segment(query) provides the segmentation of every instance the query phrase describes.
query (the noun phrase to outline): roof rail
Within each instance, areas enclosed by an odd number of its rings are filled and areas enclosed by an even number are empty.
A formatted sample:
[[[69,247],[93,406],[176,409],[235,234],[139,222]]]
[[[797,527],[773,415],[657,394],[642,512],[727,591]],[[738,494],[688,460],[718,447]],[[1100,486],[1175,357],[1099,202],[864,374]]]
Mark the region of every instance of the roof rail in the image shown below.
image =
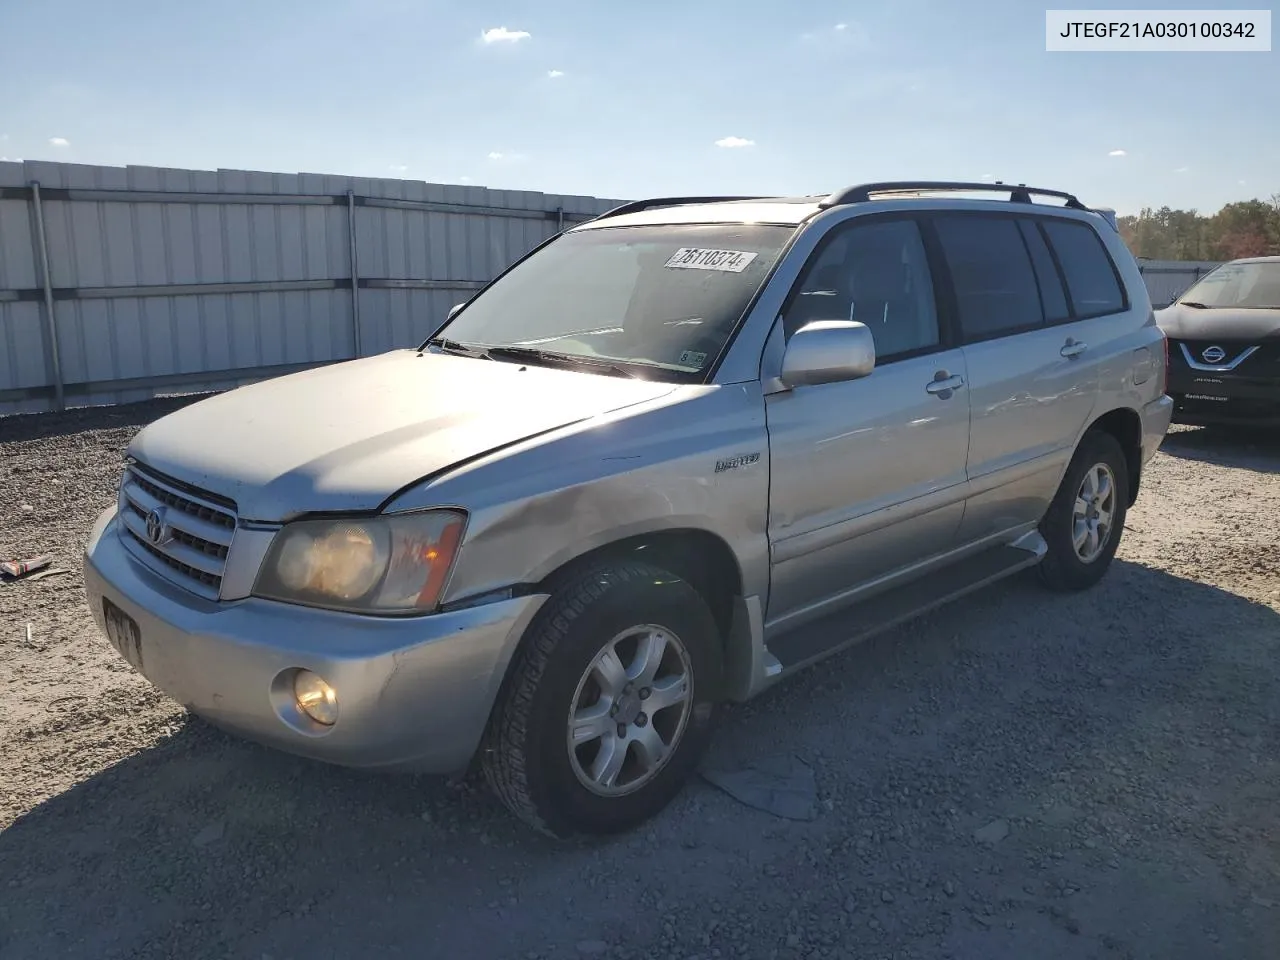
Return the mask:
[[[690,196],[686,197],[668,197],[634,201],[623,204],[597,216],[595,220],[635,213],[657,208],[704,203],[739,201],[767,199],[762,196]]]
[[[926,181],[888,181],[851,186],[830,195],[820,202],[819,206],[825,208],[869,201],[872,194],[951,191],[958,192],[971,192],[975,191],[1008,193],[1010,202],[1032,203],[1032,195],[1052,196],[1064,199],[1067,207],[1083,210],[1089,209],[1072,194],[1062,191],[1030,187],[1024,184],[1012,185],[1005,184],[1001,181],[976,183],[970,182]]]

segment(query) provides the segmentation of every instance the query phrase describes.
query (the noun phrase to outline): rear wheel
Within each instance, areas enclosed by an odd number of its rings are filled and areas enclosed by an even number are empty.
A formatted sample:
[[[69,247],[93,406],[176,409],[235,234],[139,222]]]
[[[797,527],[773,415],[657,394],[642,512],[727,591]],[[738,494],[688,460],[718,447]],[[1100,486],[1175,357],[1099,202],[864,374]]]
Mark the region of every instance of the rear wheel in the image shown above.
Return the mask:
[[[1129,481],[1126,459],[1118,441],[1110,433],[1091,431],[1083,438],[1039,527],[1049,550],[1038,568],[1041,581],[1053,589],[1068,591],[1085,589],[1097,583],[1107,571],[1120,543],[1126,515]]]
[[[493,717],[482,758],[485,777],[503,803],[526,823],[553,835],[618,832],[632,828],[660,811],[677,795],[707,747],[714,722],[722,674],[722,646],[717,625],[705,601],[689,584],[667,571],[646,564],[625,562],[596,568],[575,578],[551,596],[524,639]]]

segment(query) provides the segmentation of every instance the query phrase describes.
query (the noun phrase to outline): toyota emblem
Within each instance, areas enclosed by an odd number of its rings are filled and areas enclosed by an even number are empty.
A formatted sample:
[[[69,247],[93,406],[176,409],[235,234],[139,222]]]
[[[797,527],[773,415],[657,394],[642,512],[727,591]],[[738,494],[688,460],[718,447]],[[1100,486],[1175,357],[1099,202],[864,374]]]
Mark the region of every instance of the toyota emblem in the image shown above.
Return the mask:
[[[1206,362],[1215,364],[1220,362],[1225,358],[1226,354],[1225,350],[1220,346],[1214,345],[1206,348],[1202,353],[1202,359]]]
[[[163,508],[157,507],[149,512],[146,518],[146,532],[148,540],[155,545],[161,544],[165,538],[166,530],[164,519],[165,515]]]

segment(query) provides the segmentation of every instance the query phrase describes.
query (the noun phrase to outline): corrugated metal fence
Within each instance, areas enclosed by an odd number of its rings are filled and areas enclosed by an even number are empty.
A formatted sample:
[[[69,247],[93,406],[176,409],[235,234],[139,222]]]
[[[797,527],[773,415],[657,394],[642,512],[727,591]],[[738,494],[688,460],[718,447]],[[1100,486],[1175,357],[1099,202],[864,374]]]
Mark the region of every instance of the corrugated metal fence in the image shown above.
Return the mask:
[[[0,164],[0,414],[143,399],[159,393],[222,388],[310,366],[412,345],[493,275],[556,231],[601,213],[621,201],[396,180],[221,170],[209,171],[28,162]]]
[[[1219,262],[1163,261],[1139,259],[1139,266],[1154,306],[1158,308],[1166,306],[1195,282],[1219,264]]]
[[[444,318],[448,310],[525,252],[563,227],[591,218],[622,201],[397,180],[223,170],[216,171],[0,162],[0,414],[139,400],[161,393],[224,388],[297,369],[414,344]],[[1142,261],[1143,272],[1155,304],[1164,305],[1215,264]]]

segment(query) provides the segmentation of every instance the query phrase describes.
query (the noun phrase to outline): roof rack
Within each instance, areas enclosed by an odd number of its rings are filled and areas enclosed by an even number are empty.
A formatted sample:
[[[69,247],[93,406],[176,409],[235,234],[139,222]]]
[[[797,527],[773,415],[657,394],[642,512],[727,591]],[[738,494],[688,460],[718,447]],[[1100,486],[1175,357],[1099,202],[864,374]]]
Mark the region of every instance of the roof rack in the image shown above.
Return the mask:
[[[952,191],[957,192],[971,192],[975,191],[1008,193],[1010,202],[1032,203],[1032,195],[1051,196],[1064,199],[1067,207],[1083,210],[1089,209],[1073,195],[1063,191],[1030,187],[1024,184],[1008,185],[1001,181],[976,183],[970,182],[924,181],[888,181],[851,186],[830,195],[820,202],[819,207],[825,208],[869,201],[872,194]]]
[[[688,197],[676,197],[656,198],[625,203],[597,216],[596,220],[634,213],[657,208],[694,204],[767,199],[762,196],[690,196]]]

